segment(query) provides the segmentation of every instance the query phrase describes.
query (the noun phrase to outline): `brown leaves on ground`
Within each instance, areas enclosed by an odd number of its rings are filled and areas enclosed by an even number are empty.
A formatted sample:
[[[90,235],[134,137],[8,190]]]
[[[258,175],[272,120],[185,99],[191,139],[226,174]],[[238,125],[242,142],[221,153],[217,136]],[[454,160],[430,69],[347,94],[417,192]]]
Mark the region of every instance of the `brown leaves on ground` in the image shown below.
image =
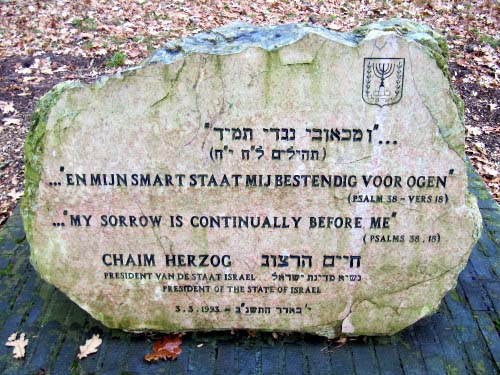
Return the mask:
[[[12,101],[8,102],[0,101],[0,111],[5,115],[7,115],[11,113],[15,113],[17,112],[16,109],[15,109]]]
[[[338,337],[334,339],[328,340],[328,342],[327,346],[321,349],[321,352],[325,352],[329,353],[332,352],[337,349],[342,347],[347,344],[350,343],[356,342],[366,344],[368,341],[367,337],[365,336],[348,337],[342,336],[343,337]]]
[[[253,330],[247,330],[248,336],[253,338],[257,337],[257,331]]]
[[[93,335],[91,339],[86,340],[86,341],[85,345],[81,346],[80,347],[80,353],[76,357],[80,360],[86,357],[91,354],[95,353],[98,351],[98,347],[102,344],[102,340],[99,336],[98,333],[97,335]]]
[[[494,163],[490,161],[488,153],[483,142],[474,141],[467,144],[466,151],[471,161],[483,179],[489,187],[494,199],[500,202],[500,174]],[[490,129],[487,127],[483,127],[481,132],[485,132],[488,134],[492,133],[500,139],[500,127]]]
[[[19,6],[16,1],[0,4],[0,56],[36,56],[46,53],[90,57],[109,55],[119,51],[123,52],[132,63],[137,63],[148,55],[151,49],[157,48],[168,40],[190,35],[235,21],[240,21],[257,24],[276,24],[305,22],[323,26],[335,31],[346,31],[370,21],[399,17],[427,23],[449,36],[452,61],[471,70],[467,80],[491,87],[499,87],[498,66],[498,28],[499,8],[494,0],[472,1],[406,0],[390,1],[370,0],[345,2],[333,0],[291,1],[248,0],[236,1],[195,1],[127,0],[91,1],[52,0],[35,2],[27,6]],[[40,59],[40,64],[19,67],[19,73],[29,75],[33,73],[51,74],[55,69]],[[38,75],[38,80],[45,77]]]
[[[166,335],[163,339],[156,341],[153,345],[153,352],[149,354],[145,355],[144,359],[149,362],[153,361],[164,360],[173,360],[177,358],[182,352],[181,343],[182,345],[182,340],[181,335]]]
[[[13,347],[13,357],[17,359],[21,359],[24,358],[25,354],[25,349],[29,342],[29,340],[25,338],[25,333],[21,333],[18,339],[17,336],[17,332],[16,332],[9,336],[8,340],[5,344],[6,346]]]

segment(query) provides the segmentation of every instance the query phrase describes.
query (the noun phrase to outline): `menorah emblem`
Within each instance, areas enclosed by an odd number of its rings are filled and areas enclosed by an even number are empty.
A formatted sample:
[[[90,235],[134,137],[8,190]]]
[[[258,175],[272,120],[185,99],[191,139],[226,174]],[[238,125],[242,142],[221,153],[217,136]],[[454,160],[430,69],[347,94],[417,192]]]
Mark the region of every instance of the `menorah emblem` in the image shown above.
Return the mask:
[[[405,58],[364,58],[364,65],[362,97],[366,103],[381,107],[398,103],[402,99],[404,76],[404,72]]]

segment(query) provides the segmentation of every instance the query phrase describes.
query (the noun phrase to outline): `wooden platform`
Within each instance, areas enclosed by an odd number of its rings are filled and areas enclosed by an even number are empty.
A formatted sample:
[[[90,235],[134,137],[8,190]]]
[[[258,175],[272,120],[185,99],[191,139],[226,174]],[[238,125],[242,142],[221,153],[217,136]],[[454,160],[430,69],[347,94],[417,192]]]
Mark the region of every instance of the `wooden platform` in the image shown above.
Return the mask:
[[[350,342],[339,348],[320,337],[296,334],[273,339],[272,334],[260,334],[251,338],[245,331],[232,334],[228,332],[188,334],[183,339],[183,354],[175,361],[148,364],[142,357],[151,350],[153,339],[145,335],[137,335],[106,329],[57,290],[40,279],[29,262],[29,251],[18,210],[0,233],[0,374],[248,374],[447,374],[498,374],[500,366],[500,276],[500,210],[475,172],[470,170],[470,189],[478,198],[484,222],[482,237],[474,249],[467,266],[461,274],[457,288],[449,293],[442,304],[439,312],[392,337],[375,337],[357,342]],[[12,359],[11,349],[2,345],[13,332],[25,332],[30,340],[24,360]],[[77,349],[94,333],[101,333],[103,343],[98,353],[81,361],[76,360]]]

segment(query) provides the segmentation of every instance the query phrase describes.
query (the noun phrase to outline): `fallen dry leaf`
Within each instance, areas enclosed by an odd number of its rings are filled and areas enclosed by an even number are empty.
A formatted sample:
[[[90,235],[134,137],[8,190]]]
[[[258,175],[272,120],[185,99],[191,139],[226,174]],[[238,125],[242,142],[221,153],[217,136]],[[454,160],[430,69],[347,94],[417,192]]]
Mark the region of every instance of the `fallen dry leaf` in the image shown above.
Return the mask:
[[[32,69],[28,68],[21,68],[15,71],[18,73],[21,74],[32,74]]]
[[[478,136],[482,134],[482,130],[480,128],[472,126],[466,126],[466,131],[467,135],[472,136]]]
[[[251,337],[255,337],[257,336],[257,332],[254,330],[247,330],[248,336]]]
[[[333,340],[329,341],[329,345],[320,350],[323,352],[327,351],[326,352],[330,353],[346,344],[348,340],[347,337],[340,337]],[[330,346],[333,345],[333,348]]]
[[[182,339],[180,335],[167,335],[161,340],[156,341],[153,345],[153,353],[145,355],[144,359],[149,362],[153,361],[157,361],[161,359],[165,360],[170,359],[172,360],[177,358],[181,354],[182,350],[181,346],[182,342]]]
[[[497,170],[489,166],[485,165],[485,166],[480,167],[480,171],[484,173],[487,177],[492,178],[496,177],[499,173]]]
[[[12,198],[17,201],[23,195],[23,191],[16,191],[16,189],[13,189],[6,195]]]
[[[98,347],[101,345],[102,341],[98,334],[97,335],[93,335],[91,339],[87,340],[86,341],[85,345],[81,346],[80,347],[80,352],[77,356],[77,358],[81,360],[89,355],[97,352],[98,351]]]
[[[17,332],[9,336],[8,340],[5,344],[6,346],[13,347],[13,357],[17,359],[19,359],[24,358],[25,354],[25,349],[28,344],[29,340],[25,338],[25,334],[21,332],[19,339],[17,339]]]
[[[481,128],[483,132],[487,134],[496,133],[500,134],[500,127],[486,126],[485,126]]]
[[[490,163],[489,162],[487,158],[483,156],[479,155],[472,155],[470,158],[473,160],[486,164]]]
[[[16,332],[12,334],[10,334],[12,335],[8,337],[8,342],[11,341],[12,341],[16,340],[17,334],[17,332]]]
[[[485,147],[484,143],[480,142],[473,142],[472,144],[477,150],[478,151],[482,154],[486,154]]]
[[[337,341],[336,339],[337,346],[342,346],[346,344],[347,342],[347,337],[340,337],[340,339],[339,337]]]
[[[20,125],[21,121],[20,119],[12,118],[5,118],[2,120],[5,124],[6,125]]]
[[[7,114],[16,112],[12,101],[10,102],[8,102],[0,101],[0,109],[3,113],[3,114],[7,115]]]

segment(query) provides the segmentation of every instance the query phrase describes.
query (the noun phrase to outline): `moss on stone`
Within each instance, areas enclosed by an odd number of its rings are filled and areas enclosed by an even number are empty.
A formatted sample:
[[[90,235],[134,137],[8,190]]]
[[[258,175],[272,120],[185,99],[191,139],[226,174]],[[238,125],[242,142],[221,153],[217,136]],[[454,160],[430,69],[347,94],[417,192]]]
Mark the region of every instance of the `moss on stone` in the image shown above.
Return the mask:
[[[39,100],[32,114],[30,128],[24,146],[25,184],[24,195],[21,204],[21,210],[25,232],[30,241],[33,216],[33,210],[43,169],[43,162],[46,134],[46,129],[48,118],[53,107],[58,101],[65,90],[69,88],[80,86],[80,82],[68,81],[57,85]]]
[[[31,233],[32,211],[43,170],[43,166],[42,162],[45,144],[45,134],[48,117],[51,109],[60,97],[63,90],[60,90],[57,86],[43,96],[39,101],[32,115],[30,130],[27,136],[24,147],[25,161],[24,159],[25,171],[25,185],[24,196],[21,205],[23,216],[25,231],[29,238]]]
[[[270,103],[270,98],[272,97],[271,92],[273,88],[272,81],[272,72],[275,67],[280,65],[280,59],[278,53],[275,51],[267,51],[266,56],[266,66],[264,82],[264,87],[265,103],[268,107]]]

